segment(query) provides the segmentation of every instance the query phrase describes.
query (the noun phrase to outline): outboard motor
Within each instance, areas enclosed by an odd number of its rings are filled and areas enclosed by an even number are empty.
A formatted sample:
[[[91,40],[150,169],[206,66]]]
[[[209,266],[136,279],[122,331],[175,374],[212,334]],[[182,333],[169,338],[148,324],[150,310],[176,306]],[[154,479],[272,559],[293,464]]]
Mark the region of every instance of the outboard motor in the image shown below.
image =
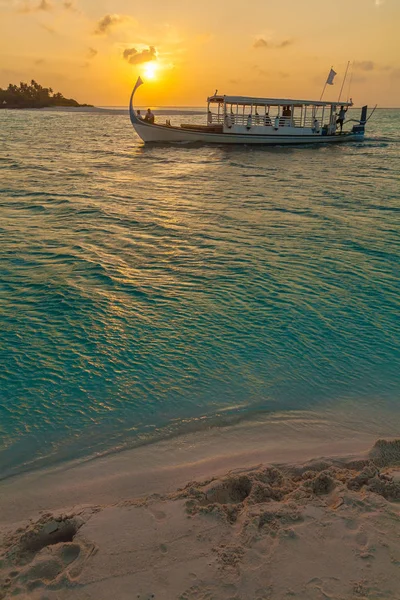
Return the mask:
[[[360,121],[359,125],[354,125],[352,131],[353,133],[361,135],[365,133],[365,125],[367,121],[367,114],[368,106],[363,106],[362,108]]]

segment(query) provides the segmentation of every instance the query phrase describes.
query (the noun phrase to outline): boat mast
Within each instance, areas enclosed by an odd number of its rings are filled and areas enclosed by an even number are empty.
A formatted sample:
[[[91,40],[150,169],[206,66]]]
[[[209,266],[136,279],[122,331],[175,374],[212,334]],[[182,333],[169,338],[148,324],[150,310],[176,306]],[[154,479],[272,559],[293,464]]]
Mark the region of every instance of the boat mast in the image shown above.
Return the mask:
[[[352,62],[351,74],[349,82],[347,98],[347,102],[349,101],[350,97],[351,87],[353,78],[354,68],[354,59]]]
[[[340,102],[342,93],[347,76],[348,71],[350,63],[350,61],[348,61],[346,70],[345,74],[340,91],[339,97],[338,100],[338,105]]]
[[[320,98],[320,100],[321,102],[324,95],[325,91],[329,78],[329,75],[325,82]],[[333,69],[333,65],[332,65],[330,70],[330,74],[332,73]]]

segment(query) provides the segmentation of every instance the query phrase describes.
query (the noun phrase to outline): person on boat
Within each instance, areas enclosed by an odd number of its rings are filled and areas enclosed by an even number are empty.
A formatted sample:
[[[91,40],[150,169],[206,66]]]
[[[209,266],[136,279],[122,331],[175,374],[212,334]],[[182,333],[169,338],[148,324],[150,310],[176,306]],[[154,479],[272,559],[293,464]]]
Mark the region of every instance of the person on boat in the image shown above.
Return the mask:
[[[149,122],[147,123],[153,124],[155,120],[154,114],[152,112],[150,108],[148,108],[147,112],[144,118],[144,121]]]
[[[339,125],[340,129],[340,133],[342,133],[343,126],[346,115],[348,108],[345,109],[344,106],[341,106],[340,110],[337,116],[338,116],[338,118],[336,122],[336,125]]]
[[[289,107],[288,105],[283,107],[282,115],[283,119],[281,124],[283,125],[290,126],[291,124],[291,120],[292,112],[290,106]]]
[[[269,115],[269,112],[266,112],[265,117],[265,122],[264,120],[265,126],[271,126],[271,119]]]
[[[139,120],[143,120],[143,118],[141,114],[140,110],[137,110],[137,111],[136,115]]]
[[[319,133],[320,131],[320,125],[318,120],[316,116],[315,115],[313,122],[313,130],[315,133]]]
[[[252,127],[252,117],[250,113],[247,118],[247,122],[246,127],[248,130]]]
[[[212,119],[213,121],[212,114],[211,110],[208,110],[207,121],[209,125],[212,125]]]

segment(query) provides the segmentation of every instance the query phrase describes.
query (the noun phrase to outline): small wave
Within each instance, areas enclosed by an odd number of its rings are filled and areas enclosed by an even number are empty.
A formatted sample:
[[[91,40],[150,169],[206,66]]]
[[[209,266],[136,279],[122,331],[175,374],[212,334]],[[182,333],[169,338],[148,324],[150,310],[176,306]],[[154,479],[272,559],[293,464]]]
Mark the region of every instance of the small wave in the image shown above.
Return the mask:
[[[363,144],[372,142],[379,143],[384,143],[391,144],[396,143],[394,144],[400,143],[400,138],[395,137],[391,137],[384,136],[380,137],[366,137],[365,136]]]
[[[383,141],[373,141],[375,142],[364,140],[366,141],[360,142],[354,142],[351,147],[355,147],[363,149],[368,148],[385,148],[389,146],[389,142]]]

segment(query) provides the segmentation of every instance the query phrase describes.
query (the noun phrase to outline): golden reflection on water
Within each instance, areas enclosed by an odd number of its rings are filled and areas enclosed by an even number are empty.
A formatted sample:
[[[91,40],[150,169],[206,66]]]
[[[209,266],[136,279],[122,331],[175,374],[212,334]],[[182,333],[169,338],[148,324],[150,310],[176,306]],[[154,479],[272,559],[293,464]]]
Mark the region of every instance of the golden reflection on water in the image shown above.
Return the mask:
[[[366,398],[397,411],[399,359],[397,231],[394,225],[398,203],[398,143],[378,140],[344,148],[272,150],[173,147],[144,147],[133,134],[128,115],[13,113],[6,119],[0,114],[7,145],[1,157],[2,271],[5,293],[0,292],[2,331],[0,353],[4,357],[0,383],[1,434],[10,454],[1,453],[2,463],[12,470],[17,461],[95,451],[200,427],[208,427],[261,414],[285,420],[294,431],[315,426],[319,414],[345,397],[342,414],[355,414]],[[392,114],[379,120],[388,137],[395,135]]]

